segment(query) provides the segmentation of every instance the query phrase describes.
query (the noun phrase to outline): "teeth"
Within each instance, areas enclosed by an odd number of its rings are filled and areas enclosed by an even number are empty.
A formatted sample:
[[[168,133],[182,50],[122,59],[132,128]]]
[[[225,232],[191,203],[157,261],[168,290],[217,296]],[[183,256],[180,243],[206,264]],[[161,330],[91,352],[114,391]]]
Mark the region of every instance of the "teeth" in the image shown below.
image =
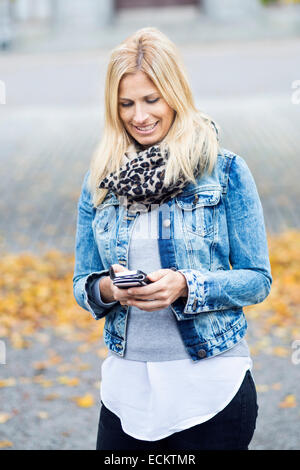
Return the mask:
[[[136,126],[137,129],[143,131],[147,131],[153,129],[155,127],[156,123],[152,124],[154,125],[150,125],[146,127],[138,127]]]

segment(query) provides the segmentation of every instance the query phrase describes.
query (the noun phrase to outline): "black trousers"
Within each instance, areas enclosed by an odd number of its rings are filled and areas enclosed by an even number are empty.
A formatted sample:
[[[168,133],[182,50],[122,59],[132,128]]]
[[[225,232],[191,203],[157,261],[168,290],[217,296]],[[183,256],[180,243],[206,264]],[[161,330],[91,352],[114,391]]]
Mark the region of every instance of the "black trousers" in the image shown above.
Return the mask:
[[[253,436],[255,428],[258,410],[256,388],[250,371],[247,371],[243,381],[237,393],[227,406],[210,420],[182,431],[173,434],[163,439],[154,441],[145,441],[134,438],[125,433],[122,429],[120,419],[102,404],[99,422],[96,450],[135,450],[154,451],[177,450],[248,450],[248,446]]]

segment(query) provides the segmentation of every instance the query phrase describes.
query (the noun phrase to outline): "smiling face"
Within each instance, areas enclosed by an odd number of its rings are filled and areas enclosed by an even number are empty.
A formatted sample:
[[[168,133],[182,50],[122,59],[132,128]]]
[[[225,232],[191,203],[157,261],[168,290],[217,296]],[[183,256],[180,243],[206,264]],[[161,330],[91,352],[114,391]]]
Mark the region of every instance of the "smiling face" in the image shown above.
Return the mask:
[[[119,89],[119,115],[122,122],[128,133],[145,148],[161,142],[167,134],[174,120],[175,112],[166,102],[156,87],[144,72],[138,71],[137,73],[125,75],[120,82]]]

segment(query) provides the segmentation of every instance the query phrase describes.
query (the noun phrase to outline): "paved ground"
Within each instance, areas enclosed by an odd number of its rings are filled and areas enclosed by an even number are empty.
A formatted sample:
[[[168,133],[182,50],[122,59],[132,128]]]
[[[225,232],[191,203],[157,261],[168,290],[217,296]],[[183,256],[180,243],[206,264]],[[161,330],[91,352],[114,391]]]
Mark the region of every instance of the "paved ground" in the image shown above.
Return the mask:
[[[14,251],[29,250],[35,252],[53,247],[69,252],[73,251],[77,199],[82,178],[88,166],[91,153],[100,136],[104,71],[108,56],[104,49],[55,53],[49,50],[41,54],[36,47],[35,54],[18,51],[1,56],[0,80],[6,82],[7,104],[0,106],[0,180],[0,229],[2,248]],[[245,158],[255,177],[264,207],[267,228],[269,232],[277,232],[289,228],[299,228],[298,181],[300,136],[299,132],[300,106],[292,103],[292,82],[300,79],[296,57],[299,57],[300,43],[298,38],[239,43],[189,45],[182,48],[198,106],[213,116],[222,127],[222,144]],[[86,409],[77,407],[70,399],[73,395],[83,395],[89,390],[98,400],[101,358],[97,354],[100,344],[90,351],[78,353],[77,344],[47,330],[26,350],[14,350],[7,344],[7,366],[1,366],[1,378],[16,377],[16,386],[1,389],[1,412],[14,413],[14,418],[0,425],[0,441],[6,439],[12,441],[15,449],[94,449],[98,412],[96,406]],[[291,363],[291,355],[276,358],[271,354],[270,343],[285,346],[293,353],[289,340],[282,338],[267,338],[266,347],[254,358],[254,376],[259,388],[260,415],[252,449],[300,449],[299,420],[299,408],[279,408],[279,404],[287,394],[295,394],[300,403],[299,380],[300,367]],[[50,388],[28,380],[39,374],[31,366],[32,362],[46,358],[51,349],[64,356],[67,374],[80,377],[80,385],[71,389],[57,382],[57,375],[65,375],[64,369],[51,368],[42,371],[46,378],[54,380]],[[254,324],[250,325],[249,343],[255,347],[256,340]],[[88,370],[79,369],[81,361],[92,365]]]
[[[12,442],[12,449],[43,450],[60,449],[77,450],[81,449],[93,450],[95,446],[100,407],[101,358],[103,345],[101,341],[90,347],[83,343],[70,341],[64,332],[53,332],[46,330],[33,338],[31,347],[24,350],[13,349],[7,343],[7,364],[1,366],[1,379],[16,379],[12,386],[0,389],[1,403],[0,413],[7,413],[13,416],[4,424],[0,424],[0,442],[6,440]],[[300,376],[300,364],[296,365],[291,362],[293,350],[289,341],[268,337],[264,350],[252,355],[254,365],[253,374],[258,390],[259,415],[255,434],[250,446],[252,450],[299,450],[300,446],[299,408],[300,396],[299,386]],[[72,398],[90,393],[94,398],[95,405],[87,409],[78,407]],[[46,361],[54,357],[61,357],[62,361],[42,369],[33,368],[36,361]],[[289,394],[295,395],[298,404],[297,408],[281,408],[280,405]],[[285,346],[290,353],[285,357],[276,357],[271,353],[273,344]],[[250,323],[247,341],[254,348],[260,338],[254,337],[255,325]],[[62,383],[64,377],[80,379],[77,386],[68,386]]]

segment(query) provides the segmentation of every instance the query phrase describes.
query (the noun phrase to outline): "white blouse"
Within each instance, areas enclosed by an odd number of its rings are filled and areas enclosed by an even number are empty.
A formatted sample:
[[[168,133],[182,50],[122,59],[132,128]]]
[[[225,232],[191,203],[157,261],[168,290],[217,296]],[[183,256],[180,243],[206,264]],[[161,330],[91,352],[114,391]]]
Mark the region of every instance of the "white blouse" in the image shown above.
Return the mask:
[[[250,357],[225,357],[221,355],[195,362],[191,359],[157,362],[142,362],[123,359],[111,354],[102,363],[101,398],[105,406],[120,418],[122,427],[125,433],[137,439],[151,441],[162,439],[174,433],[199,424],[210,419],[227,406],[238,391],[247,370],[252,368],[252,361]]]

